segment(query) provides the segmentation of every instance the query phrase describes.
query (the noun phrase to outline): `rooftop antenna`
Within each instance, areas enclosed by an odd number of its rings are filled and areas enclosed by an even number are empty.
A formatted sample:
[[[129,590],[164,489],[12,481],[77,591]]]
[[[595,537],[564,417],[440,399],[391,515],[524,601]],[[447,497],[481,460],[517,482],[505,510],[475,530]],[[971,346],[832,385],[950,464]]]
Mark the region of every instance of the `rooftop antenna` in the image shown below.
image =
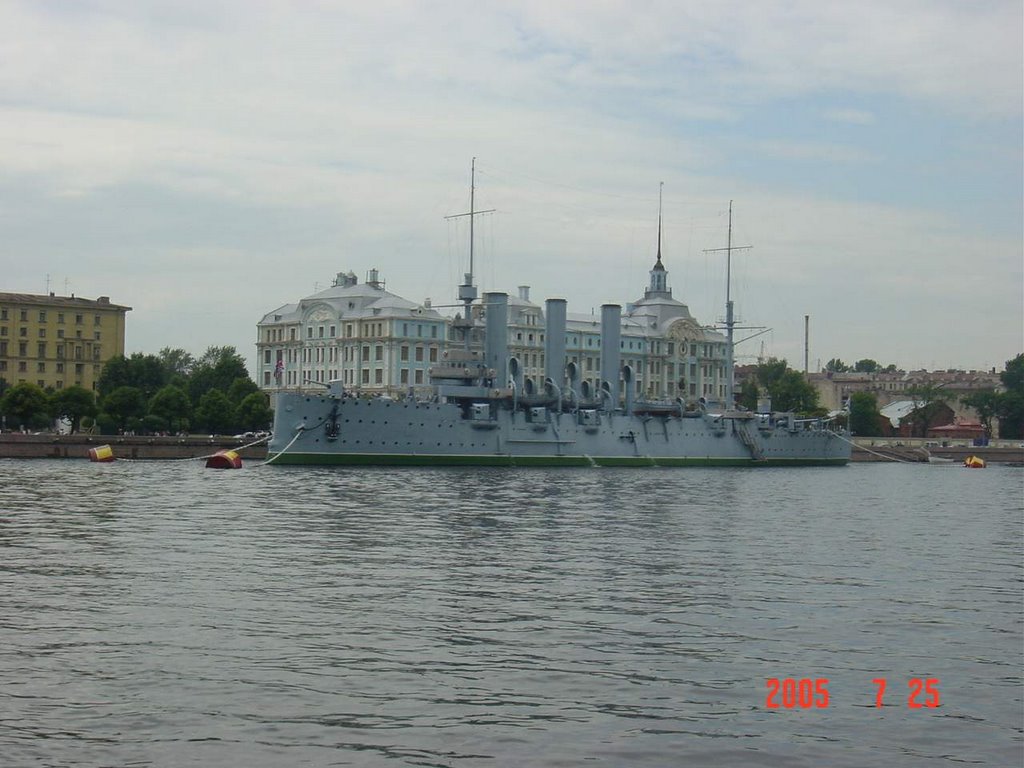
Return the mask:
[[[50,293],[50,281],[51,283],[50,275],[48,272],[46,275],[46,289],[45,294],[48,296]]]

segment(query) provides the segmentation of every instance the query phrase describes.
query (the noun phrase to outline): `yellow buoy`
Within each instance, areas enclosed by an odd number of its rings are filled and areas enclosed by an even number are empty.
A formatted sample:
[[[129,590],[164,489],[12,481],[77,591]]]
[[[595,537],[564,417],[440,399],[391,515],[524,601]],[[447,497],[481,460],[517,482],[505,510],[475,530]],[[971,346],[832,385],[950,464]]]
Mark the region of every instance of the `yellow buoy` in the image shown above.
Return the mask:
[[[985,468],[986,465],[985,460],[977,456],[971,455],[966,458],[964,462],[964,466],[970,468]]]
[[[91,462],[112,462],[116,460],[110,445],[103,445],[89,449],[88,453]]]
[[[242,462],[241,458],[237,452],[232,450],[222,450],[208,458],[205,466],[208,468],[228,469],[233,468],[242,468]]]

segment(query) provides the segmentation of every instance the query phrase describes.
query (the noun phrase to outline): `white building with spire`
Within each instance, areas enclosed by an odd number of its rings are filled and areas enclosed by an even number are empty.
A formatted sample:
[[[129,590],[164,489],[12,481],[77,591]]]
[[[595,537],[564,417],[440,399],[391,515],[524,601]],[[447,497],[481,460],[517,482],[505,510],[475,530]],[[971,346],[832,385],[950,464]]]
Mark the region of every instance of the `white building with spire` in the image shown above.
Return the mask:
[[[352,272],[338,273],[332,287],[267,313],[259,323],[257,381],[264,390],[313,389],[339,378],[349,392],[373,395],[403,396],[429,384],[429,370],[448,349],[463,345],[461,334],[453,332],[453,318],[443,317],[426,302],[418,304],[387,292],[377,270],[372,270],[362,285]],[[726,336],[697,322],[685,304],[673,298],[661,254],[660,224],[658,253],[643,297],[627,305],[621,321],[621,362],[634,370],[638,398],[651,400],[723,400],[726,394]],[[521,363],[524,380],[533,392],[543,389],[545,365],[545,319],[543,306],[531,300],[529,286],[521,286],[508,299],[508,353]],[[568,312],[566,326],[566,360],[577,365],[581,379],[596,391],[600,386],[601,316]],[[484,314],[481,304],[474,304],[472,345],[478,347],[483,334]]]

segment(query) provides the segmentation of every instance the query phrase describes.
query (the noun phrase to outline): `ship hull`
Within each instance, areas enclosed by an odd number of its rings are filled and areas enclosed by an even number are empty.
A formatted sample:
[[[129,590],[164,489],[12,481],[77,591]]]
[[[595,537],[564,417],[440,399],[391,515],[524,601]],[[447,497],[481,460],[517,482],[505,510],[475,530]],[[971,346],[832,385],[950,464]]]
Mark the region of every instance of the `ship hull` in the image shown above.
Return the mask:
[[[422,403],[281,393],[276,400],[274,437],[269,446],[269,460],[275,464],[383,466],[572,466],[589,467],[783,466],[844,465],[850,460],[850,444],[834,431],[813,426],[814,422],[782,426],[747,415],[639,416],[591,412],[587,422],[580,413],[513,409],[496,405],[486,419],[473,419],[463,403]]]

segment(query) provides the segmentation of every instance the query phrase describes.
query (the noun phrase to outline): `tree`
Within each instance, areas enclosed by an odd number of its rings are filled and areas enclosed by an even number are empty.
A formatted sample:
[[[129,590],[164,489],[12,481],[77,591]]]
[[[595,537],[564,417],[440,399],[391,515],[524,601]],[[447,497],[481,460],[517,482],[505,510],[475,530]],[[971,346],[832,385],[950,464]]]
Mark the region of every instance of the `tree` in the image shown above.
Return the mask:
[[[243,399],[236,410],[236,422],[241,430],[263,430],[268,428],[273,417],[273,412],[268,405],[266,395],[261,392],[253,392]]]
[[[915,408],[909,416],[912,424],[911,431],[913,436],[926,437],[928,428],[932,426],[935,418],[938,413],[946,403],[946,396],[941,386],[930,383],[923,383],[908,388],[907,393],[915,403]]]
[[[128,358],[118,356],[110,359],[104,366],[97,384],[101,399],[120,387],[133,387],[142,391],[144,398],[149,398],[166,383],[165,367],[156,356],[134,353]]]
[[[853,369],[855,372],[874,373],[880,371],[880,365],[875,360],[869,359],[862,359],[855,362]]]
[[[850,369],[848,365],[844,363],[841,359],[833,358],[826,363],[825,370],[829,372],[848,372]]]
[[[139,419],[144,415],[146,408],[146,400],[142,390],[136,387],[128,386],[120,386],[102,399],[102,410],[121,428],[125,428],[131,419]]]
[[[196,363],[194,356],[183,349],[177,348],[163,347],[157,355],[164,370],[165,381],[170,382],[176,379],[183,379],[188,377]]]
[[[1004,371],[1000,375],[1000,379],[1007,390],[999,395],[998,412],[1000,422],[999,433],[1001,438],[1018,439],[1024,438],[1024,354],[1020,354],[1006,363]]]
[[[857,436],[877,436],[879,432],[879,423],[880,415],[877,405],[877,399],[874,394],[867,392],[855,392],[851,394],[849,403],[850,417],[849,421],[851,431]]]
[[[815,412],[819,409],[817,392],[801,373],[788,368],[786,360],[771,358],[757,365],[755,375],[758,382],[768,393],[772,400],[772,409],[778,411],[793,411],[805,413]]]
[[[177,386],[167,385],[160,390],[150,399],[148,409],[149,415],[157,417],[161,422],[161,429],[164,425],[168,431],[173,432],[184,428],[189,417],[191,406],[188,396],[184,390]]]
[[[230,401],[237,406],[250,395],[256,393],[260,392],[258,386],[247,376],[236,378],[231,384],[226,393]]]
[[[748,377],[742,383],[739,395],[739,404],[748,410],[752,411],[756,411],[759,394],[759,390],[756,382],[753,377]]]
[[[222,390],[212,389],[202,396],[198,406],[195,411],[195,420],[200,427],[205,429],[211,434],[224,434],[233,431],[235,419],[234,408]]]
[[[79,431],[80,424],[83,417],[94,417],[98,411],[95,395],[91,390],[75,385],[54,392],[49,399],[49,413],[55,418],[64,418],[71,422],[71,434]]]
[[[992,437],[992,421],[999,411],[1000,403],[1000,396],[992,390],[984,390],[961,397],[961,402],[966,406],[974,409],[977,413],[980,421],[984,428],[987,437]]]
[[[41,417],[45,416],[49,404],[47,395],[42,388],[29,382],[23,382],[8,388],[0,402],[0,412],[13,419],[18,426],[31,426],[39,422]]]
[[[205,394],[216,388],[225,394],[237,378],[249,378],[244,359],[237,352],[233,346],[209,347],[196,364],[189,378],[189,395],[194,405],[198,405]]]
[[[787,369],[770,390],[773,408],[778,411],[791,411],[803,413],[809,413],[819,410],[817,391],[800,372]]]

